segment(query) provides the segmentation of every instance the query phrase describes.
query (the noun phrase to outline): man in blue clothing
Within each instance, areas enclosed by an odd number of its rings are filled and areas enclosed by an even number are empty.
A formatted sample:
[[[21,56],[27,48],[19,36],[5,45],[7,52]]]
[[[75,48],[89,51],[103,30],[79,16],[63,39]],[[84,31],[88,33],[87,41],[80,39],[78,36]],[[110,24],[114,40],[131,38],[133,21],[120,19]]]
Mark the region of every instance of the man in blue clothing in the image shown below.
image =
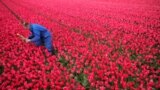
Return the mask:
[[[24,37],[19,35],[24,41],[28,43],[31,42],[35,44],[36,46],[40,46],[43,45],[47,48],[48,52],[49,52],[53,55],[55,55],[55,50],[52,44],[52,38],[51,33],[47,30],[48,29],[38,24],[32,24],[24,22],[23,25],[26,29],[29,29],[32,34],[27,38]]]

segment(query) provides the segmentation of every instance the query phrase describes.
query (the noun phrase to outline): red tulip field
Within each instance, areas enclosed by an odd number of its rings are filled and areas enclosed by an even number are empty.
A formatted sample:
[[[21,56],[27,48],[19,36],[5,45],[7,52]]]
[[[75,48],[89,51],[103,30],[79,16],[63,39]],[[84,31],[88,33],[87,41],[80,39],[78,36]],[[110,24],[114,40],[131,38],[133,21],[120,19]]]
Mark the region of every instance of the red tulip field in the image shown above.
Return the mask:
[[[160,90],[160,0],[0,0],[0,90]],[[37,23],[43,25],[51,32],[53,39],[53,44],[58,53],[56,56],[51,56],[43,46],[37,47],[32,43],[25,43],[15,34],[19,33],[26,37],[30,35],[30,31],[25,29],[14,14],[15,14],[22,19],[30,23]]]

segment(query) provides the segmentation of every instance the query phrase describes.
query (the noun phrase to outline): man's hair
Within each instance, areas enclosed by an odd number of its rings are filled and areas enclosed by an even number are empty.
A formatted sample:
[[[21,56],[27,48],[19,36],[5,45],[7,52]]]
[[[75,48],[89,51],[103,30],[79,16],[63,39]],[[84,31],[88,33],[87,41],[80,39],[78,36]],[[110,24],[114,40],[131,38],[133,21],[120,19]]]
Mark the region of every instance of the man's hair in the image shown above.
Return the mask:
[[[28,22],[23,22],[23,24],[26,28],[29,24]]]

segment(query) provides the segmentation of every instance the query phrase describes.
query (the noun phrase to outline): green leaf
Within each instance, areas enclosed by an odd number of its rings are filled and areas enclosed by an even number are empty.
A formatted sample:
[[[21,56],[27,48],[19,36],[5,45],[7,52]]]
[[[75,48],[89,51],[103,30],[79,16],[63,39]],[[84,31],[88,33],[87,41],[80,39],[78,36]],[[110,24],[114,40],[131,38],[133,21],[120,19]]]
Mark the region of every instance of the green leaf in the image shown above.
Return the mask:
[[[120,48],[118,48],[119,53],[122,54],[124,53],[123,48],[121,45]]]
[[[136,60],[138,56],[136,53],[134,53],[130,55],[130,59],[132,60]]]
[[[114,85],[114,82],[112,81],[108,83],[112,86]]]
[[[136,78],[132,76],[128,76],[126,79],[126,82],[133,82],[137,79]]]
[[[75,77],[76,81],[77,81],[82,84],[85,88],[88,88],[89,87],[89,83],[87,77],[88,76],[82,73],[78,74],[76,74]]]
[[[157,89],[153,87],[152,90],[157,90]]]
[[[66,59],[62,56],[61,58],[60,56],[59,62],[65,67],[67,67],[68,63],[68,61],[66,61]]]
[[[150,65],[152,67],[156,70],[160,69],[160,66],[157,62],[159,61],[155,59],[152,59],[151,63],[149,63],[149,67]]]
[[[119,64],[117,64],[118,69],[121,70],[124,68]]]
[[[136,81],[135,80],[134,87],[137,88],[140,84],[140,83]]]

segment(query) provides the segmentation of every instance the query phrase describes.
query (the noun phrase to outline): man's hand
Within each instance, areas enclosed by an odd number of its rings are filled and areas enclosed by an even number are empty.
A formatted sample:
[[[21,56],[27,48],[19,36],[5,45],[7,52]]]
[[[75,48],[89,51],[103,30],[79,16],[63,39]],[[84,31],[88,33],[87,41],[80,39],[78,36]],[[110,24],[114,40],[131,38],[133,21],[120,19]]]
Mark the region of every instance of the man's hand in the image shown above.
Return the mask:
[[[31,40],[27,38],[25,40],[26,44],[27,43],[31,42]]]
[[[27,43],[32,41],[31,40],[27,38],[25,38],[22,34],[21,36],[18,32],[17,35],[17,36],[21,38],[22,40],[23,41]]]

